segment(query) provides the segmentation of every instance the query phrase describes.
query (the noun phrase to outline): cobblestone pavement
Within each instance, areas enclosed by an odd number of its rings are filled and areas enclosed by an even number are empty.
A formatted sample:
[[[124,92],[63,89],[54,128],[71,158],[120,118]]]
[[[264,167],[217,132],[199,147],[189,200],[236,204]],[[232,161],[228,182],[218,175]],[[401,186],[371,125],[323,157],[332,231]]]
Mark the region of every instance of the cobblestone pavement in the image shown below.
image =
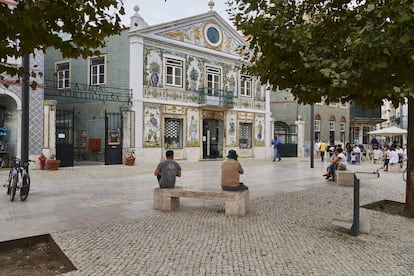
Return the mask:
[[[362,208],[360,213],[370,221],[371,233],[353,237],[345,230],[331,224],[333,218],[348,218],[352,216],[353,198],[353,189],[349,187],[339,187],[321,178],[327,165],[315,160],[315,168],[309,168],[309,161],[295,158],[286,158],[281,162],[241,160],[246,173],[241,179],[250,187],[250,211],[246,217],[230,217],[223,214],[223,205],[220,201],[183,199],[179,208],[170,212],[161,212],[152,210],[152,190],[155,186],[154,178],[151,174],[154,166],[99,166],[67,168],[55,172],[43,171],[32,171],[33,188],[27,202],[9,202],[5,195],[1,195],[0,210],[0,240],[44,233],[50,233],[78,270],[65,275],[414,275],[414,220]],[[379,178],[372,174],[357,173],[361,180],[361,205],[385,199],[405,202],[405,186],[399,173],[382,173]],[[183,176],[177,184],[187,186],[219,186],[219,172],[220,162],[182,162]],[[353,171],[373,172],[378,166],[366,161],[361,165],[350,166]],[[0,172],[0,180],[6,174]]]

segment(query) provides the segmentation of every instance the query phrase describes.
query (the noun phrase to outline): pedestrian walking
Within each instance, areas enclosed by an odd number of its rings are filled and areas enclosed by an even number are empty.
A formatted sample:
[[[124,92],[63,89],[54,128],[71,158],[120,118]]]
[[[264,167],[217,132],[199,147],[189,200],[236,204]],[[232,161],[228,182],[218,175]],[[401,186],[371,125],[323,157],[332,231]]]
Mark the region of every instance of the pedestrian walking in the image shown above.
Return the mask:
[[[281,144],[282,144],[280,140],[277,136],[274,136],[274,140],[273,138],[272,143],[274,150],[273,162],[275,162],[276,159],[278,159],[278,161],[281,161],[281,157],[280,152]]]
[[[384,159],[384,163],[382,169],[383,167],[384,171],[388,171],[389,164],[390,158],[390,149],[388,145],[386,147],[385,145],[383,150],[384,154],[383,155]]]
[[[320,153],[321,161],[324,162],[325,153],[327,149],[327,145],[325,141],[326,140],[322,140],[322,142],[320,144]]]
[[[320,156],[320,142],[317,140],[315,143],[314,147],[315,153],[316,156]]]

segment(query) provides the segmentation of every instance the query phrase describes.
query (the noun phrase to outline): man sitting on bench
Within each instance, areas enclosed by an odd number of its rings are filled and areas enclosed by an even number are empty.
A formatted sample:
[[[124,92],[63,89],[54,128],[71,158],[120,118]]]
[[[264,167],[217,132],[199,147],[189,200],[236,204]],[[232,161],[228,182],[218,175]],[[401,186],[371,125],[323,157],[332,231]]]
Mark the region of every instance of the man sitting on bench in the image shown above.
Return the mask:
[[[240,183],[240,174],[244,173],[243,169],[241,165],[237,160],[238,156],[235,150],[229,150],[227,158],[229,159],[223,161],[221,168],[221,185],[223,190],[228,191],[235,191],[248,190],[248,187],[242,183]]]
[[[154,172],[154,174],[157,178],[160,187],[163,188],[174,188],[175,186],[176,180],[176,176],[181,177],[181,168],[179,164],[175,161],[173,160],[174,158],[174,153],[171,149],[166,152],[166,160],[160,162]]]

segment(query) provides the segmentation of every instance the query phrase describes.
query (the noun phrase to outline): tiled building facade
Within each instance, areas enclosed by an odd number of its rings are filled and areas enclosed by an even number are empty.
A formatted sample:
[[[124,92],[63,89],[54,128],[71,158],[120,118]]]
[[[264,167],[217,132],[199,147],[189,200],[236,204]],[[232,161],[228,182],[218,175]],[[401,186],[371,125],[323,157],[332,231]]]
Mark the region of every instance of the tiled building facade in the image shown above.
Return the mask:
[[[6,167],[10,166],[10,157],[13,156],[21,157],[21,146],[22,120],[21,116],[22,112],[22,90],[21,83],[16,77],[12,77],[7,75],[3,75],[5,79],[0,82],[0,134],[1,138],[0,161],[0,167]],[[29,159],[36,159],[40,154],[44,147],[43,131],[44,121],[43,80],[42,74],[36,74],[43,71],[43,53],[37,52],[35,56],[30,55],[30,70],[37,75],[30,78],[30,82],[34,81],[38,84],[36,89],[30,88],[29,105],[29,142],[28,149]],[[21,58],[14,60],[8,60],[12,65],[21,66]]]
[[[148,27],[136,8],[136,13],[131,19],[131,27],[117,36],[108,37],[106,48],[101,49],[102,55],[85,59],[64,59],[59,52],[48,48],[45,60],[46,98],[55,100],[57,113],[56,124],[57,153],[60,145],[65,143],[73,145],[74,160],[84,160],[103,161],[107,164],[118,163],[112,160],[114,155],[121,155],[122,160],[129,151],[134,150],[138,162],[156,162],[163,158],[166,150],[174,149],[176,159],[197,160],[223,159],[229,149],[236,149],[241,157],[264,158],[266,154],[265,147],[271,137],[270,116],[265,89],[255,77],[241,74],[238,68],[242,61],[237,52],[238,47],[245,44],[245,40],[214,11],[192,17]],[[110,126],[111,114],[119,114],[120,122],[114,126]],[[59,114],[64,111],[73,116],[68,119],[59,119]],[[67,127],[58,127],[63,121],[67,122]]]
[[[130,34],[131,44],[131,83],[133,107],[137,115],[135,144],[144,160],[151,159],[155,161],[162,157],[165,150],[174,149],[177,159],[198,160],[224,158],[228,149],[236,149],[241,157],[265,158],[266,135],[270,138],[269,123],[270,114],[266,112],[266,91],[257,78],[241,74],[238,68],[241,58],[236,52],[239,46],[245,45],[243,38],[220,17],[214,11],[192,17],[154,26],[147,26],[137,12],[132,18]]]

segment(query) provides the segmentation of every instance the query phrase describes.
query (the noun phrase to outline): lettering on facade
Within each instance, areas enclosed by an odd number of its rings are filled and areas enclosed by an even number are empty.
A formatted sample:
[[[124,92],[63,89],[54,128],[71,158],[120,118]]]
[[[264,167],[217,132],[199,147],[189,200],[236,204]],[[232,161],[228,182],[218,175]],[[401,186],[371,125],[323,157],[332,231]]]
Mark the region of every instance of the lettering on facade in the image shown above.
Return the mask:
[[[121,96],[119,92],[116,93],[107,91],[106,87],[99,86],[95,86],[84,84],[75,83],[71,89],[56,90],[56,95],[63,97],[69,97],[73,98],[82,99],[102,101],[130,102],[130,96],[126,89]]]

